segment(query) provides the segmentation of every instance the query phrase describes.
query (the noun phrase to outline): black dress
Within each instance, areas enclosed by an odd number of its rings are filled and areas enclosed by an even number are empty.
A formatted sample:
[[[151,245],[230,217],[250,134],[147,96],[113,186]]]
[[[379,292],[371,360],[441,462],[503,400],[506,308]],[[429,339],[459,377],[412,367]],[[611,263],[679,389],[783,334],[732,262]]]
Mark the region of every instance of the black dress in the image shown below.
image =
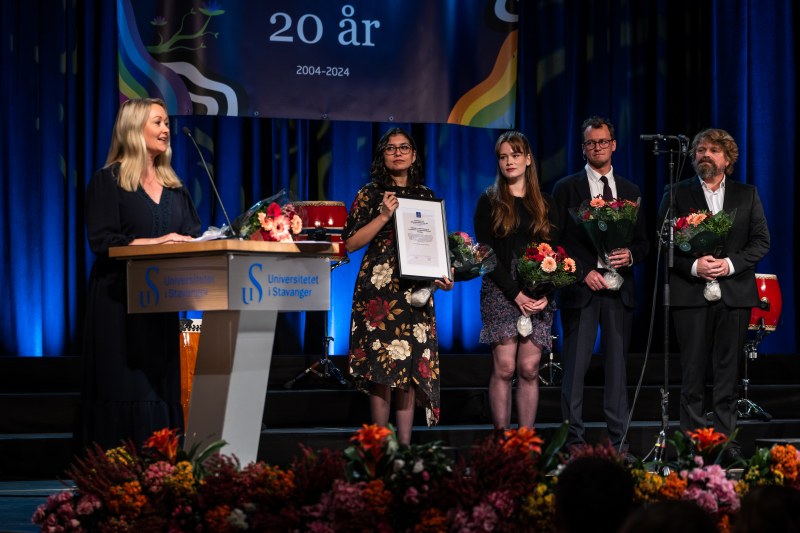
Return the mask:
[[[438,423],[440,411],[439,361],[434,300],[432,296],[423,307],[413,307],[410,302],[411,292],[431,283],[400,278],[394,222],[390,220],[369,243],[362,260],[355,286],[353,299],[349,362],[351,374],[360,390],[368,393],[370,382],[406,390],[415,385],[423,394],[416,394],[416,403],[425,406],[428,426]],[[351,207],[342,235],[343,240],[347,240],[379,214],[385,188],[372,181],[360,189]],[[391,188],[399,194],[421,198],[434,198],[433,190],[423,186],[403,188]]]
[[[164,428],[184,428],[180,393],[179,325],[177,313],[127,314],[125,261],[108,258],[108,247],[127,245],[136,238],[150,238],[172,233],[196,236],[200,231],[200,222],[189,194],[184,187],[173,189],[164,188],[158,205],[140,188],[135,192],[125,191],[117,185],[118,163],[95,172],[87,188],[86,199],[86,221],[89,246],[97,257],[92,269],[88,292],[83,359],[83,382],[76,442],[82,449],[94,441],[106,448],[118,446],[122,440],[131,439],[139,447],[154,431]]]

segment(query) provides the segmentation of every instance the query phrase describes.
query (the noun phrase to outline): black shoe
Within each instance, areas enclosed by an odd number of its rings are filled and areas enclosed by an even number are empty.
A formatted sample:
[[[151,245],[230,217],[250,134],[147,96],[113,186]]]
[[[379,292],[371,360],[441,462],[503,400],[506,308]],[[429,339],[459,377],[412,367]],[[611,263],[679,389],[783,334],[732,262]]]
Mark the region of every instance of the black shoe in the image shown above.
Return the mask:
[[[727,447],[722,455],[721,464],[724,468],[740,468],[745,466],[746,460],[739,447]]]

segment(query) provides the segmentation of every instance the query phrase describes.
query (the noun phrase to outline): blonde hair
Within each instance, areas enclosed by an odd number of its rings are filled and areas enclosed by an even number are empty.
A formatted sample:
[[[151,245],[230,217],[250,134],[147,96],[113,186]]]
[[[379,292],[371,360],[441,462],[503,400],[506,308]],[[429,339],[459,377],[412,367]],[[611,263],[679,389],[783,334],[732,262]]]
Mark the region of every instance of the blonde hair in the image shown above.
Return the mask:
[[[513,151],[531,157],[531,165],[527,166],[525,172],[525,194],[523,198],[523,204],[532,216],[531,226],[527,230],[530,240],[549,240],[551,227],[548,216],[548,206],[541,193],[538,177],[532,152],[528,141],[524,134],[514,131],[507,131],[498,138],[495,148],[495,154],[499,157],[501,145],[508,142]],[[520,224],[520,215],[514,208],[514,198],[500,170],[498,162],[496,183],[487,190],[492,208],[492,232],[496,237],[504,238],[515,232]]]
[[[112,134],[112,139],[105,165],[106,167],[114,163],[120,163],[118,183],[121,188],[130,192],[134,192],[139,188],[140,180],[147,168],[147,149],[143,131],[150,114],[152,105],[160,105],[167,113],[167,107],[163,100],[154,98],[128,99],[121,106],[116,118]],[[154,158],[154,165],[156,178],[161,185],[167,188],[179,188],[183,185],[171,165],[172,146],[168,144],[167,150]]]

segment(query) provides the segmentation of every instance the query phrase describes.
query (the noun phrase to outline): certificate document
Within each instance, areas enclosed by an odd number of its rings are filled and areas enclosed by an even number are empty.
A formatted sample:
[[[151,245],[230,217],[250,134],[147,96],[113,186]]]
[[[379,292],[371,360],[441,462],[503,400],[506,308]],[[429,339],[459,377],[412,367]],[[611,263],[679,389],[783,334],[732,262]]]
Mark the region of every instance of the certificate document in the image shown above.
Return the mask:
[[[439,279],[445,276],[451,277],[444,201],[440,199],[418,199],[398,196],[399,205],[395,213],[395,221],[397,234],[398,256],[401,277],[424,279]]]

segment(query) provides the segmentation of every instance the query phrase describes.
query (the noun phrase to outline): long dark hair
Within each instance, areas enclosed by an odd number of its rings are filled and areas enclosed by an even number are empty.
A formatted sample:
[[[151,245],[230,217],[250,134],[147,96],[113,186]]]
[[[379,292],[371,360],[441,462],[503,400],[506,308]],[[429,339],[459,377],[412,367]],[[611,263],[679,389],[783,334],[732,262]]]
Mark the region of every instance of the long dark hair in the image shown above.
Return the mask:
[[[531,151],[530,144],[525,135],[516,131],[507,131],[500,135],[495,146],[495,154],[499,157],[501,145],[507,142],[514,151],[531,157],[531,165],[527,166],[525,172],[525,195],[522,202],[532,216],[531,226],[527,230],[531,239],[549,240],[551,228],[548,217],[548,206],[541,193],[536,166],[536,162]],[[514,206],[514,198],[500,169],[498,161],[496,182],[487,191],[491,202],[492,212],[492,233],[499,238],[504,238],[515,232],[520,223],[520,217]]]
[[[424,178],[420,158],[415,141],[411,135],[401,128],[396,127],[389,130],[382,135],[374,149],[373,158],[370,169],[370,175],[373,181],[387,188],[396,186],[394,181],[384,165],[384,151],[389,142],[389,138],[394,135],[401,135],[405,137],[412,148],[412,152],[416,154],[416,158],[408,170],[407,187],[414,187],[424,184]]]

